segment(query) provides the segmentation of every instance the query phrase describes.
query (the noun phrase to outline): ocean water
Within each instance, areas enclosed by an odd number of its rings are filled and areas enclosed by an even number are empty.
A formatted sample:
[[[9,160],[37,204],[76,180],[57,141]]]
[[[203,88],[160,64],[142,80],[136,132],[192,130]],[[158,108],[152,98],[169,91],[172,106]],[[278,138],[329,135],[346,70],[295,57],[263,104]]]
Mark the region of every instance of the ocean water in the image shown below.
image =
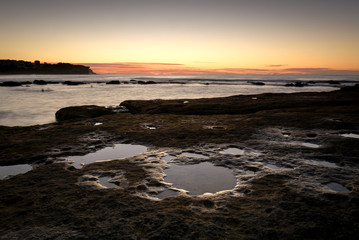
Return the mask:
[[[50,123],[55,121],[55,112],[62,107],[92,104],[102,106],[115,106],[126,100],[174,99],[189,99],[200,98],[223,97],[242,94],[244,95],[266,93],[318,92],[336,90],[343,86],[348,86],[359,83],[359,76],[279,75],[185,75],[160,76],[149,75],[0,75],[0,82],[13,81],[22,82],[40,80],[59,82],[58,84],[38,85],[31,84],[18,87],[0,87],[0,125],[11,126],[25,126]],[[283,85],[300,81],[309,84],[303,87],[288,87]],[[87,84],[74,86],[62,85],[64,81],[86,82]],[[120,85],[110,85],[105,83],[114,80],[122,81]],[[159,84],[137,84],[138,81],[152,81]],[[255,85],[251,83],[259,81],[266,85]]]

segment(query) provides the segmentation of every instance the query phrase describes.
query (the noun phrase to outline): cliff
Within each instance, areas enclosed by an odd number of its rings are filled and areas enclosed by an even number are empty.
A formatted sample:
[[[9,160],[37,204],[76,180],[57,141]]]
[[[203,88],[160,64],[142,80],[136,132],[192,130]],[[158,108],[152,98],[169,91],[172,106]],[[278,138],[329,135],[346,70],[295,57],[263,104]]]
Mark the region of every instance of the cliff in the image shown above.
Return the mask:
[[[12,60],[0,60],[0,74],[95,74],[89,67],[81,65],[75,65],[67,63],[62,63],[52,64],[44,63],[42,64],[38,61],[33,62]]]

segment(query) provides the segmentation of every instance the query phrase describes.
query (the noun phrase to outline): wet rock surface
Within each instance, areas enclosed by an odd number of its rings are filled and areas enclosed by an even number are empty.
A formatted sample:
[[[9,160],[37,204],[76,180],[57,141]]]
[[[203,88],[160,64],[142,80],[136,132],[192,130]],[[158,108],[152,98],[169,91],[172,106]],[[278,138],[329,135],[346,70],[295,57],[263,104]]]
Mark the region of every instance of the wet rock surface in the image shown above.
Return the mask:
[[[242,114],[181,115],[167,114],[136,114],[122,113],[100,116],[96,118],[57,123],[52,125],[17,128],[0,127],[1,146],[0,161],[2,165],[26,163],[39,163],[31,171],[1,180],[0,194],[0,239],[47,239],[56,237],[60,239],[356,239],[359,233],[359,159],[358,138],[342,134],[358,134],[359,110],[356,88],[325,94],[285,94],[278,96],[258,95],[256,101],[262,99],[261,107],[254,112]],[[195,166],[200,164],[209,164],[227,169],[232,172],[236,182],[232,189],[206,194],[193,194],[166,180],[166,171],[173,166]],[[147,151],[129,158],[95,162],[78,169],[65,161],[67,156],[82,156],[119,143],[147,145]],[[320,102],[308,105],[295,103],[288,107],[290,100],[307,100]],[[268,104],[276,102],[280,98],[289,103],[264,108]],[[226,126],[220,129],[207,126]],[[97,121],[104,124],[94,126]],[[198,100],[191,100],[187,105]]]
[[[106,109],[108,108],[93,105],[90,105],[86,106],[81,106],[69,107],[63,108],[57,111],[55,115],[57,121],[64,121],[69,120],[89,118],[93,118],[114,113],[111,109]]]
[[[242,95],[222,98],[200,99],[186,101],[188,100],[153,100],[149,101],[141,100],[128,100],[121,103],[121,105],[126,107],[131,113],[139,113],[158,114],[162,113],[183,114],[199,114],[203,115],[212,114],[247,114],[267,110],[296,108],[312,106],[313,107],[338,106],[349,105],[358,105],[359,103],[355,93],[359,86],[358,84],[356,86],[348,89],[346,88],[328,93],[304,93],[282,94],[274,94],[270,93],[257,95]]]

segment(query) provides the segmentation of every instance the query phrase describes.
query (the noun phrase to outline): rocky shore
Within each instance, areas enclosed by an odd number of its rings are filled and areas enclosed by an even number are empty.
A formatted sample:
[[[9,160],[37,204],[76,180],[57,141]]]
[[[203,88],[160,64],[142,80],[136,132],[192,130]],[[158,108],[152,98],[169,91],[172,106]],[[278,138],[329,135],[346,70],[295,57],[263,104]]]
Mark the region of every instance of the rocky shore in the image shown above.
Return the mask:
[[[0,127],[0,165],[32,164],[33,170],[0,180],[0,239],[355,239],[359,234],[359,138],[359,85],[327,93],[264,94],[222,98],[187,100],[124,101],[116,111],[96,106],[85,106],[63,109],[57,113],[58,123],[26,127]],[[174,188],[166,181],[164,172],[171,164],[192,165],[205,162],[230,169],[236,178],[236,186],[232,189],[212,194],[192,195]],[[77,168],[67,160],[67,156],[82,156],[118,143],[123,144],[140,144],[148,147],[147,151],[136,156],[110,161],[97,162]],[[110,178],[115,187],[104,187],[98,180],[103,177]],[[158,197],[162,192],[177,191],[175,196]],[[225,149],[241,149],[237,154],[223,154]]]

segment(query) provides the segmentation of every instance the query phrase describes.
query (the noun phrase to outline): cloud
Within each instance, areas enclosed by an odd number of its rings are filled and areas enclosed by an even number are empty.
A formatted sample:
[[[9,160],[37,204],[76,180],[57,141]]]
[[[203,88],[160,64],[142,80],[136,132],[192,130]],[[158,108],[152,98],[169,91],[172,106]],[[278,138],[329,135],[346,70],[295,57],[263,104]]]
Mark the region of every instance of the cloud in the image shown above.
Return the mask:
[[[207,64],[213,64],[217,62],[215,62],[201,61],[194,61],[194,63],[198,63]]]
[[[152,63],[130,62],[121,62],[117,63],[84,63],[84,65],[90,66],[93,71],[99,74],[147,74],[162,75],[199,74],[212,74],[214,73],[209,73],[205,70],[185,66],[184,64],[176,63]]]
[[[311,72],[326,71],[331,70],[328,68],[287,68],[282,70],[286,71],[299,72]]]
[[[147,66],[145,65],[152,66],[174,66],[183,65],[185,64],[173,63],[157,63],[139,62],[117,62],[113,63],[85,63],[89,65],[100,66],[106,65],[109,66],[122,66],[126,67],[131,66]]]
[[[116,63],[83,63],[83,65],[90,66],[93,71],[99,74],[157,74],[156,71],[162,72],[163,70],[175,67],[179,67],[183,66],[183,64],[175,63],[153,63],[131,62],[118,62]],[[161,74],[163,73],[158,73]]]
[[[220,73],[224,73],[241,74],[267,74],[271,71],[267,69],[248,68],[221,68],[223,69],[218,69],[216,70]]]
[[[279,68],[284,65],[268,65],[268,68],[200,68],[190,67],[180,63],[152,63],[130,62],[118,62],[116,63],[82,63],[83,65],[90,66],[95,73],[102,74],[122,74],[167,75],[187,75],[205,74],[209,75],[238,74],[301,74],[324,75],[359,75],[359,70],[340,70],[328,68]],[[278,66],[274,69],[272,68]]]
[[[321,68],[285,68],[287,69],[282,69],[281,71],[288,74],[304,74],[323,75],[359,75],[359,70],[355,69],[341,69]]]

